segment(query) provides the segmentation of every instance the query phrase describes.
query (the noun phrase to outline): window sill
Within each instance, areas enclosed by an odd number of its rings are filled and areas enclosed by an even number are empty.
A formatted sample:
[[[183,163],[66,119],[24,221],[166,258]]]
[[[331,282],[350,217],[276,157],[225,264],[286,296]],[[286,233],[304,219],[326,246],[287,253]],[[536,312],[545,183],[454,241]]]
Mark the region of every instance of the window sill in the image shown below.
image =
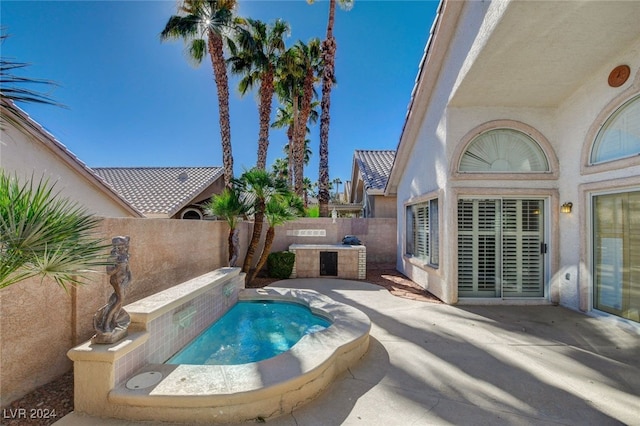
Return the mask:
[[[427,263],[424,261],[418,258],[411,255],[405,254],[403,257],[405,261],[424,270],[438,270],[438,266]]]

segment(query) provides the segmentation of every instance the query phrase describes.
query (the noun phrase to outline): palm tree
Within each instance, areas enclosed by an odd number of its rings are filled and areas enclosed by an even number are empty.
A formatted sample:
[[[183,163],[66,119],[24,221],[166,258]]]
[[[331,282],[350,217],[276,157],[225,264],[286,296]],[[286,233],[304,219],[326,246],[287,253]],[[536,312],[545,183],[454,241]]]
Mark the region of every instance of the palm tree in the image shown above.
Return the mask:
[[[330,114],[330,96],[334,78],[335,58],[337,46],[333,33],[335,17],[335,12],[336,0],[329,0],[329,12],[326,37],[322,44],[322,56],[324,65],[322,83],[321,120],[320,132],[319,161],[319,209],[321,217],[329,217],[328,205],[330,197],[329,186],[328,140],[329,136]],[[343,9],[348,10],[353,6],[353,0],[337,0],[340,5]]]
[[[4,171],[0,169],[0,258],[0,289],[23,280],[36,276],[53,278],[57,284],[66,289],[68,285],[81,284],[80,276],[90,272],[96,272],[91,268],[107,265],[104,241],[93,237],[92,233],[100,223],[100,219],[87,213],[83,208],[53,192],[54,186],[42,179],[34,186],[32,178],[28,183],[20,184],[16,178],[8,176]]]
[[[285,105],[285,109],[279,110],[283,116],[276,121],[283,123],[290,120],[291,125],[288,129],[287,134],[290,142],[288,155],[289,163],[289,170],[288,177],[290,186],[293,186],[294,168],[294,142],[297,132],[300,98],[302,94],[302,87],[304,76],[304,71],[300,65],[299,52],[297,48],[293,47],[286,50],[282,56],[281,66],[278,70],[278,75],[276,80],[275,91],[281,103]],[[290,104],[290,113],[289,111],[288,104]]]
[[[246,273],[250,272],[253,259],[261,237],[266,207],[269,200],[274,196],[285,194],[289,191],[287,183],[285,181],[275,178],[273,174],[261,169],[254,168],[244,172],[242,176],[236,181],[239,189],[245,198],[244,202],[250,206],[248,213],[252,213],[254,219],[252,235],[243,264],[242,271]]]
[[[294,47],[298,49],[299,53],[298,58],[299,58],[304,77],[302,81],[302,96],[300,104],[300,111],[297,124],[294,128],[294,145],[293,149],[294,159],[294,172],[295,170],[294,185],[295,191],[298,196],[302,196],[304,192],[303,184],[304,174],[304,152],[305,132],[312,108],[312,101],[314,93],[314,85],[318,74],[321,68],[320,43],[319,39],[312,39],[308,44],[298,41]]]
[[[290,154],[293,147],[293,133],[294,129],[293,108],[293,103],[291,99],[280,98],[282,105],[277,109],[275,121],[270,125],[275,128],[287,128],[287,133],[288,143],[284,145],[285,158],[289,165],[291,170],[293,169],[293,158]],[[307,123],[311,123],[315,124],[318,120],[319,116],[318,108],[319,102],[314,100],[311,105],[311,109]],[[304,158],[304,166],[308,165],[312,153],[309,147],[310,141],[309,139],[305,139]],[[310,129],[307,124],[306,129],[306,134],[310,134]],[[288,172],[285,175],[289,178],[293,174]],[[293,182],[289,180],[290,186],[293,186]]]
[[[278,178],[284,180],[288,180],[288,158],[277,158],[272,165],[272,173]]]
[[[310,178],[306,177],[304,179],[304,195],[303,200],[305,210],[308,206],[308,200],[310,192],[312,192],[313,189],[316,184],[312,182],[311,182]]]
[[[304,214],[304,207],[301,199],[291,192],[286,192],[272,197],[266,202],[265,215],[266,219],[269,226],[265,238],[264,246],[260,257],[254,270],[249,275],[246,283],[250,284],[262,268],[266,262],[272,246],[275,236],[275,227]]]
[[[254,84],[260,83],[259,94],[259,118],[260,122],[258,144],[258,151],[256,167],[260,169],[265,169],[269,142],[269,123],[271,115],[271,108],[274,91],[274,81],[281,54],[285,49],[284,37],[289,31],[289,24],[279,19],[269,26],[259,20],[245,19],[245,31],[239,32],[236,40],[241,50],[233,49],[232,56],[229,61],[232,73],[245,75],[239,82],[239,92],[243,95],[249,90],[253,88]]]
[[[238,258],[239,243],[238,240],[238,230],[237,225],[240,219],[247,211],[247,206],[243,203],[239,194],[235,187],[232,186],[224,189],[222,193],[213,196],[211,200],[205,206],[205,211],[209,214],[223,218],[229,226],[228,245],[228,258],[230,267],[234,267]]]
[[[238,29],[238,20],[234,19],[234,11],[236,4],[236,0],[182,0],[178,7],[178,15],[172,15],[161,33],[161,40],[183,39],[188,45],[188,58],[196,65],[200,64],[208,52],[211,59],[218,96],[219,120],[223,158],[224,175],[225,187],[231,187],[233,177],[233,160],[231,142],[231,133],[229,111],[229,94],[228,79],[224,54],[224,42],[230,40],[228,34]]]
[[[15,75],[15,72],[30,65],[22,62],[17,62],[11,58],[0,57],[0,99],[2,99],[2,107],[13,114],[0,114],[0,129],[6,120],[11,120],[22,116],[14,102],[45,104],[67,108],[59,103],[46,94],[24,86],[27,85],[58,86],[55,82],[49,80],[33,78]],[[3,33],[0,36],[0,44],[4,43],[10,36]]]

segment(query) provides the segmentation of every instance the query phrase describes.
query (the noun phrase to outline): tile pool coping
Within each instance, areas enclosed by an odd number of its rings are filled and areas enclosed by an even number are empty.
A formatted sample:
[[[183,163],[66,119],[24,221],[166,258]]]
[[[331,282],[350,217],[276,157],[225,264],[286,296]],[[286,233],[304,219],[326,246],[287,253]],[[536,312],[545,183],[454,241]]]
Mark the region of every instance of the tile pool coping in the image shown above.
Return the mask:
[[[359,361],[368,350],[371,322],[364,313],[312,290],[302,289],[290,289],[270,287],[262,289],[242,289],[238,291],[238,300],[272,300],[291,301],[308,305],[313,312],[332,320],[332,325],[325,330],[305,336],[288,351],[275,357],[255,363],[236,365],[176,365],[148,363],[132,376],[150,372],[162,373],[162,380],[155,385],[140,389],[128,389],[125,382],[118,384],[109,392],[101,413],[86,413],[93,415],[133,420],[203,423],[229,423],[271,418],[288,413],[319,395],[334,379],[337,375]]]

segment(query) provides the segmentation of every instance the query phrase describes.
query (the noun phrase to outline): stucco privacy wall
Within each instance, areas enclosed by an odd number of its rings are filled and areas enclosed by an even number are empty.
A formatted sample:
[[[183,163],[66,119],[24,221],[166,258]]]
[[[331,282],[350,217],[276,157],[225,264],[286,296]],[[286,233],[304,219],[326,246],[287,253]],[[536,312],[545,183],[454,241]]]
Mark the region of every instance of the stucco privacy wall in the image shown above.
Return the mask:
[[[66,353],[70,348],[90,338],[93,333],[92,318],[95,312],[106,303],[112,291],[105,273],[95,274],[95,280],[88,285],[66,292],[53,282],[31,279],[0,290],[0,405],[4,406],[23,395],[63,374],[72,367]],[[228,227],[224,221],[209,221],[154,219],[108,218],[101,223],[100,234],[107,239],[117,235],[131,236],[130,263],[133,279],[124,303],[130,303],[207,272],[227,265],[227,245]],[[276,239],[272,251],[286,250],[291,243],[311,243],[324,244],[340,242],[344,235],[355,234],[367,245],[367,262],[395,262],[395,219],[337,219],[335,225],[332,219],[301,219],[276,228]],[[287,230],[320,229],[326,230],[326,237],[303,237],[287,236]],[[242,222],[240,255],[244,257],[250,236],[251,222]]]
[[[332,244],[341,243],[345,235],[356,235],[366,247],[367,263],[395,263],[396,259],[395,249],[396,241],[396,218],[337,218],[334,223],[332,218],[302,218],[277,227],[275,239],[271,251],[286,251],[291,244]],[[326,236],[304,236],[292,235],[298,230],[325,230]]]

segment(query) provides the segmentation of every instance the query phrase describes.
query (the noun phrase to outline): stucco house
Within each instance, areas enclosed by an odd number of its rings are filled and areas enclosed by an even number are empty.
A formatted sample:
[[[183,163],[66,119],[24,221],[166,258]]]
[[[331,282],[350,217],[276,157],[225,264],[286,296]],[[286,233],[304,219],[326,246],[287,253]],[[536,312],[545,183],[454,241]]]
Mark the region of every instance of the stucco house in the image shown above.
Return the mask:
[[[204,205],[213,195],[221,193],[224,188],[223,167],[97,167],[92,169],[107,182],[118,193],[148,218],[198,219],[204,219],[206,215]]]
[[[506,303],[553,304],[637,322],[640,316],[640,2],[572,1],[545,2],[513,1],[442,1],[427,44],[385,194],[397,196],[398,241],[397,268],[447,303]]]
[[[396,217],[396,197],[392,195],[385,195],[384,189],[387,183],[395,155],[395,150],[355,150],[353,159],[351,179],[345,187],[348,195],[349,203],[362,205],[362,217]]]
[[[54,185],[55,192],[85,208],[90,213],[104,217],[142,217],[141,213],[108,185],[90,168],[79,159],[60,142],[27,114],[6,98],[0,101],[0,113],[2,117],[0,124],[0,167],[7,173],[24,181],[31,179],[37,182],[41,179],[48,179],[49,184]]]

